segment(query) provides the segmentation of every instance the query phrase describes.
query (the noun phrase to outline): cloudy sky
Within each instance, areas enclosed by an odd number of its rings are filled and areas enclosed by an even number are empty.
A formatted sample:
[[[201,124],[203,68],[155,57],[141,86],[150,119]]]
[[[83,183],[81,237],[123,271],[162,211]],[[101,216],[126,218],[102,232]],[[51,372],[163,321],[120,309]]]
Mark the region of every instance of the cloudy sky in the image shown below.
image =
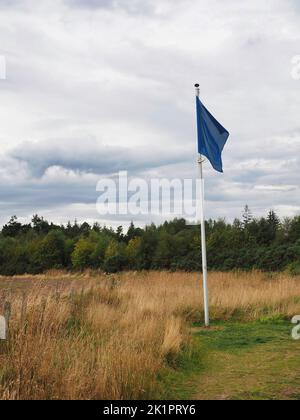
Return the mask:
[[[0,0],[0,55],[6,58],[6,80],[0,80],[0,225],[14,214],[27,221],[35,212],[55,222],[95,220],[114,225],[131,218],[100,217],[96,212],[97,182],[101,178],[115,175],[118,170],[129,170],[129,176],[179,178],[196,177],[196,144],[193,83],[200,82],[202,100],[210,110],[232,134],[223,155],[224,174],[218,174],[205,164],[207,207],[207,217],[225,217],[229,220],[241,214],[243,206],[248,203],[256,217],[273,208],[283,216],[300,213],[300,80],[294,77],[292,59],[300,55],[300,8],[297,0],[42,0]],[[138,223],[149,222],[150,217],[138,217]]]

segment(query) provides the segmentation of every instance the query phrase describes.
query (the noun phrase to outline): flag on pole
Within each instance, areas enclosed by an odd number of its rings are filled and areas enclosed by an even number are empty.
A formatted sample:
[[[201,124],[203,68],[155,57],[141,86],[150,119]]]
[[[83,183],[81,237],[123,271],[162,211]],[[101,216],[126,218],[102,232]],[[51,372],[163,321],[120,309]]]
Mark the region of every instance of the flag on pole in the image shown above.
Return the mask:
[[[229,136],[229,132],[215,119],[205,107],[197,95],[196,99],[197,113],[198,141],[198,152],[202,155],[206,156],[215,170],[223,173],[222,156],[222,152],[225,145]]]

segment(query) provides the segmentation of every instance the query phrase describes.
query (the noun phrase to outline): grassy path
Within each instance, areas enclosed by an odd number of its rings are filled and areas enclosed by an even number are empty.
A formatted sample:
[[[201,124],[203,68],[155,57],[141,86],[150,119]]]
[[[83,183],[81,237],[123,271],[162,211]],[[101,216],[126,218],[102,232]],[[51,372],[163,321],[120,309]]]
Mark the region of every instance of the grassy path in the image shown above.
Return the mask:
[[[179,371],[169,376],[165,384],[170,397],[172,393],[178,398],[191,398],[203,400],[211,399],[216,400],[244,399],[249,400],[272,400],[276,399],[291,400],[300,400],[300,342],[292,340],[291,335],[292,325],[285,321],[278,321],[264,323],[258,322],[245,324],[237,323],[216,324],[209,330],[193,328],[193,333],[195,346],[194,353],[185,360],[183,360]]]

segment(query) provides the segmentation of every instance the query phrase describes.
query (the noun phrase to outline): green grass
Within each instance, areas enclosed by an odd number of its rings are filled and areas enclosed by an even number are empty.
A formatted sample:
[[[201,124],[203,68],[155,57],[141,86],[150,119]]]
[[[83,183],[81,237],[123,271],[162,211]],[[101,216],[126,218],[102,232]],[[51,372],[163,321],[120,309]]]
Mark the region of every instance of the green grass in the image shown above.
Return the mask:
[[[202,339],[205,343],[208,350],[220,351],[222,352],[238,354],[242,351],[248,351],[258,346],[276,341],[277,343],[282,341],[285,342],[290,339],[290,334],[291,326],[282,321],[275,324],[271,323],[263,323],[259,322],[246,324],[236,323],[227,324],[223,326],[219,324],[220,330],[204,330],[198,333],[198,341]]]
[[[174,363],[168,368],[163,369],[160,373],[158,378],[159,388],[156,398],[161,399],[171,399],[169,400],[178,399],[191,399],[195,389],[195,385],[199,376],[204,371],[205,367],[203,361],[205,357],[204,349],[195,342],[194,341],[189,348],[184,350]]]
[[[205,329],[194,325],[193,332],[193,344],[191,350],[184,352],[175,369],[166,370],[160,377],[160,381],[163,391],[163,398],[188,399],[205,399],[214,400],[218,399],[241,400],[300,400],[300,343],[291,339],[292,324],[282,319],[277,317],[272,319],[262,319],[256,322],[248,323],[233,322],[229,323],[214,323],[211,329]]]

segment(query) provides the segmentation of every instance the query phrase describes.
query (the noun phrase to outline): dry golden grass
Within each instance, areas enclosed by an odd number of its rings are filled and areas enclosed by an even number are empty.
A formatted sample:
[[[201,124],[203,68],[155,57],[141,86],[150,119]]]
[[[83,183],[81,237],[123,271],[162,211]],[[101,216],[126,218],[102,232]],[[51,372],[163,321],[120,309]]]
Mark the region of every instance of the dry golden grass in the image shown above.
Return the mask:
[[[189,343],[189,322],[202,320],[202,295],[199,276],[195,274],[177,273],[130,273],[108,276],[91,272],[80,274],[71,274],[59,272],[52,272],[41,276],[29,277],[0,278],[0,303],[9,300],[12,304],[12,314],[8,344],[2,342],[0,348],[0,399],[147,399],[158,395],[157,373],[168,363],[175,360],[184,345]],[[270,276],[254,272],[250,273],[211,273],[209,277],[210,287],[211,314],[213,319],[230,319],[234,317],[249,321],[265,317],[283,316],[290,317],[300,313],[300,279],[283,275]]]

